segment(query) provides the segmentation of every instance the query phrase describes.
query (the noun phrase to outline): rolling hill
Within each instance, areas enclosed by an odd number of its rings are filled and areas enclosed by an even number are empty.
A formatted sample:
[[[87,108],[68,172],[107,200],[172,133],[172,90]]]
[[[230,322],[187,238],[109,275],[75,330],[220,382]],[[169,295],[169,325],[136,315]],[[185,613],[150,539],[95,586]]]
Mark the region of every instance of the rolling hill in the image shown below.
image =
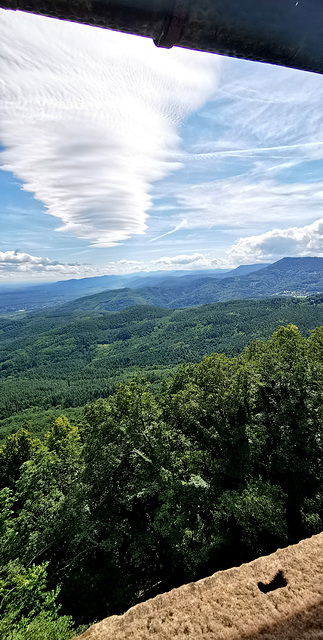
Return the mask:
[[[276,298],[268,300],[241,300],[211,304],[185,309],[166,309],[144,305],[132,306],[118,312],[62,315],[56,316],[47,312],[32,314],[18,320],[0,318],[0,420],[34,407],[48,410],[59,405],[63,407],[77,407],[99,397],[107,397],[114,389],[117,382],[127,379],[137,373],[146,375],[150,381],[158,383],[182,362],[197,362],[204,356],[216,352],[234,356],[242,351],[253,339],[266,339],[281,325],[292,323],[298,326],[303,335],[307,335],[310,330],[323,324],[323,296],[314,296],[309,298]],[[22,414],[14,422],[20,426],[28,422],[26,415]],[[0,433],[5,432],[12,424],[0,422]]]

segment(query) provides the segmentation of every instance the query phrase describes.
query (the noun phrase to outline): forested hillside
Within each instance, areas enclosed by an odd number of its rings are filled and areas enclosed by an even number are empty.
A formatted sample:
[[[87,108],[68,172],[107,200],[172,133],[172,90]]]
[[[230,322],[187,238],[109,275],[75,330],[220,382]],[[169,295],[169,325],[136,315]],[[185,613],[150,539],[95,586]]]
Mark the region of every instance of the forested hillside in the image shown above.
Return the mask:
[[[298,326],[303,335],[323,323],[323,297],[318,296],[305,299],[293,298],[253,301],[235,301],[179,310],[163,309],[145,306],[134,306],[117,313],[103,313],[87,316],[57,315],[55,311],[28,316],[20,320],[0,319],[0,437],[25,423],[38,434],[58,413],[57,407],[68,408],[81,406],[100,397],[106,397],[115,390],[117,381],[129,379],[135,372],[142,371],[155,385],[183,362],[196,362],[215,351],[229,355],[238,355],[252,340],[268,338],[279,326],[292,322]],[[68,416],[76,419],[77,413],[69,411]],[[42,417],[42,410],[49,412]]]
[[[156,593],[270,552],[322,530],[323,508],[322,444],[323,440],[323,328],[317,328],[306,339],[293,324],[276,331],[267,342],[257,340],[235,357],[215,353],[196,364],[183,364],[155,390],[139,377],[119,386],[115,394],[86,406],[78,427],[63,417],[56,420],[45,436],[38,441],[24,428],[7,438],[0,450],[0,567],[0,589],[2,613],[0,636],[5,640],[20,640],[24,638],[66,640],[72,634],[73,622],[87,624],[111,614],[120,613],[133,604]],[[319,306],[308,301],[303,304],[304,315]]]

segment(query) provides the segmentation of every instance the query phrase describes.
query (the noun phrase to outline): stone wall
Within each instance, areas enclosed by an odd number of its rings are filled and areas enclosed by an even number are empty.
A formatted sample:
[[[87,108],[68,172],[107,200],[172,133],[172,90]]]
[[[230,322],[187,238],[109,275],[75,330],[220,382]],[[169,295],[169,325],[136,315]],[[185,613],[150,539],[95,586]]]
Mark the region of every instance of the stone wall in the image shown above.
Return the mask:
[[[121,616],[112,616],[92,626],[80,636],[78,640],[186,640],[190,638],[197,640],[314,640],[323,639],[323,533],[299,543],[235,568],[220,572],[197,582],[188,584],[135,606]]]

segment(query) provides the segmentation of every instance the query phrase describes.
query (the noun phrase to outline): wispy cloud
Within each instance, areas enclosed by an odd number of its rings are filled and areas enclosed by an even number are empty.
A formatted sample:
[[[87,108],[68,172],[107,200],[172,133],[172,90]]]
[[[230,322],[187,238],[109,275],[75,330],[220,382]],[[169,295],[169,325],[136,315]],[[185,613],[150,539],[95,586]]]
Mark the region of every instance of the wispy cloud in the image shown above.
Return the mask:
[[[185,216],[185,222],[181,226],[189,229],[205,227],[218,227],[222,229],[261,228],[271,225],[284,222],[286,225],[300,221],[311,221],[321,215],[323,204],[323,182],[307,183],[293,183],[285,184],[272,179],[252,180],[247,176],[239,176],[192,185],[188,184],[183,188],[174,187],[178,190],[177,197],[177,210],[181,216]]]
[[[170,199],[169,212],[176,211],[177,219],[173,215],[172,220],[175,227],[177,220],[186,219],[186,228],[202,228],[217,227],[231,229],[245,227],[248,233],[252,229],[258,232],[267,231],[269,227],[307,224],[320,217],[322,212],[323,138],[323,80],[321,76],[300,71],[241,61],[225,60],[223,64],[220,83],[214,98],[200,109],[190,135],[187,140],[185,152],[177,156],[185,168],[175,176],[174,181],[164,181],[158,188],[157,196],[162,200],[163,192]],[[187,181],[188,169],[191,180]]]
[[[204,118],[210,122],[214,121],[222,134],[215,140],[205,139],[203,151],[207,150],[208,142],[210,151],[222,150],[243,152],[249,149],[254,150],[264,148],[271,149],[293,149],[304,147],[310,155],[315,154],[318,141],[322,146],[323,134],[323,120],[321,108],[323,93],[322,76],[296,70],[240,61],[228,61],[224,64],[220,87],[215,100],[203,109]]]
[[[59,228],[100,247],[112,246],[146,230],[147,213],[152,205],[151,192],[152,184],[178,167],[175,156],[180,144],[179,128],[184,118],[203,104],[214,93],[218,72],[218,60],[211,55],[176,49],[168,51],[157,49],[150,40],[26,14],[0,10],[0,49],[1,61],[0,76],[2,95],[0,110],[0,140],[6,148],[1,154],[2,168],[12,172],[23,181],[23,188],[34,193],[36,198],[45,204],[48,213],[61,221]]]
[[[282,151],[287,152],[291,151],[293,154],[300,149],[303,152],[310,151],[310,155],[313,156],[313,151],[319,154],[319,158],[321,158],[323,154],[323,141],[317,141],[313,142],[306,142],[286,145],[262,146],[252,148],[218,149],[214,151],[202,152],[195,155],[190,153],[190,159],[212,159],[232,157],[249,157],[260,156],[264,153],[267,157],[269,152],[278,152]],[[293,161],[295,162],[300,161],[298,157]],[[302,161],[304,158],[304,153],[302,153]]]

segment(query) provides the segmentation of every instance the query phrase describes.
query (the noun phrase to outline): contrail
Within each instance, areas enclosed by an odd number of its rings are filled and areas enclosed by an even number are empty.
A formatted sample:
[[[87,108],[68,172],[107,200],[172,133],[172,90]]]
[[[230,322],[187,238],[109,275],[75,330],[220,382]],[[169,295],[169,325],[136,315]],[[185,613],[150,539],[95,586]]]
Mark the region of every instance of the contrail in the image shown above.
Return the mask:
[[[225,150],[213,151],[205,153],[195,154],[189,154],[191,159],[199,159],[217,157],[222,157],[233,156],[239,154],[246,154],[273,151],[281,151],[285,150],[301,148],[306,147],[314,147],[318,146],[323,145],[323,142],[317,141],[316,142],[300,143],[295,144],[291,145],[284,145],[265,147],[260,147],[247,149]]]
[[[153,242],[164,237],[173,233],[184,227],[187,223],[187,219],[183,219],[181,223],[180,223],[173,229],[161,235],[151,239],[149,242]]]

